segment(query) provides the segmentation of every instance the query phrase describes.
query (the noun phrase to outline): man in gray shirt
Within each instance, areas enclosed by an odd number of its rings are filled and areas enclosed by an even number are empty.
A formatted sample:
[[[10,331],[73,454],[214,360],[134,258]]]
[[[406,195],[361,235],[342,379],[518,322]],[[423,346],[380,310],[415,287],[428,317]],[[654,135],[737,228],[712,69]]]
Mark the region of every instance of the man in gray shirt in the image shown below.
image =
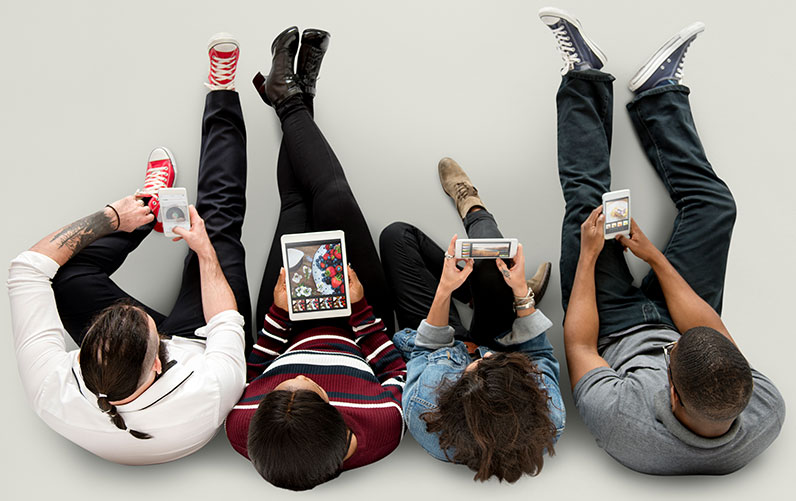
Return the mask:
[[[736,212],[732,194],[708,162],[696,131],[688,100],[689,88],[681,85],[683,60],[687,48],[705,26],[697,22],[681,30],[650,58],[629,83],[636,96],[627,106],[641,143],[678,209],[672,235],[663,253],[654,247],[631,218],[629,236],[605,240],[605,234],[622,228],[626,214],[599,206],[602,194],[611,190],[609,159],[613,103],[611,75],[600,71],[606,57],[581,31],[580,23],[564,11],[545,7],[538,15],[554,34],[566,66],[558,95],[558,157],[560,178],[567,207],[562,230],[561,277],[566,355],[576,406],[600,446],[626,467],[649,474],[725,474],[738,470],[767,448],[778,435],[785,417],[785,403],[773,383],[757,371],[751,369],[720,318],[728,250]],[[629,249],[653,268],[639,287],[635,287],[622,251]]]

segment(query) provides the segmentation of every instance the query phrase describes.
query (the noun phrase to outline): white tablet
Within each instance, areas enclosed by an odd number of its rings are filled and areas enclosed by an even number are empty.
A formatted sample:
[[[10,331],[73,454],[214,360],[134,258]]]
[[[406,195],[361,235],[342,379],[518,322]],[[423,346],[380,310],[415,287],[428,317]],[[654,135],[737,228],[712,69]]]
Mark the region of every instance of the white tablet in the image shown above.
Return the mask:
[[[348,287],[348,277],[347,258],[343,231],[327,231],[311,233],[287,234],[281,237],[283,264],[285,270],[289,317],[292,321],[336,317],[350,316],[351,312]]]

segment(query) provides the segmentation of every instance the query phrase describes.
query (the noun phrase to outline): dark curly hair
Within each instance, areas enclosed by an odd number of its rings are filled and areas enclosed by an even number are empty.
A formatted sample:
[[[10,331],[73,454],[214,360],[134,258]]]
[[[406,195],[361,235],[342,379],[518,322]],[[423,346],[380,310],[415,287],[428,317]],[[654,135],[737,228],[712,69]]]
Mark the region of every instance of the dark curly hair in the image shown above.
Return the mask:
[[[543,467],[543,453],[554,454],[553,445],[557,430],[549,415],[548,403],[550,396],[539,385],[541,374],[532,362],[522,353],[496,353],[492,356],[482,359],[475,369],[464,372],[458,380],[445,382],[438,390],[437,409],[421,415],[430,433],[439,433],[439,443],[449,460],[465,465],[476,472],[474,479],[484,481],[493,476],[514,483],[524,474],[537,475]],[[448,450],[453,450],[453,458],[448,455]]]
[[[348,428],[340,412],[315,392],[307,390],[276,390],[269,393],[262,399],[250,422],[247,446],[249,457],[254,467],[264,479],[276,486],[296,491],[307,490],[338,476],[349,447],[349,433]]]

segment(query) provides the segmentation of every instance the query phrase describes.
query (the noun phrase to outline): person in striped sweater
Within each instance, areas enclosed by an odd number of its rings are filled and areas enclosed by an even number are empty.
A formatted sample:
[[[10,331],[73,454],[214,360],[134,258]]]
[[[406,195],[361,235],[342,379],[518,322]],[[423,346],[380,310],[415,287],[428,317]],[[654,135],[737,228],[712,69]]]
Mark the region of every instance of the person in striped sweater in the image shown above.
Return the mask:
[[[342,471],[369,464],[386,456],[399,445],[403,432],[401,401],[406,369],[401,356],[386,334],[383,322],[374,315],[355,272],[349,268],[352,313],[346,322],[327,320],[323,326],[317,321],[292,322],[288,320],[284,275],[278,280],[272,304],[248,362],[248,385],[242,398],[227,418],[226,431],[233,448],[251,460],[262,476],[275,485],[296,490],[304,490],[337,476]]]
[[[247,389],[226,420],[226,432],[234,449],[252,461],[256,470],[269,482],[285,489],[306,490],[338,476],[341,471],[363,466],[385,457],[399,445],[404,430],[401,402],[407,367],[386,333],[392,327],[393,313],[384,273],[366,223],[338,161],[314,121],[312,104],[318,70],[330,36],[321,30],[305,30],[298,55],[297,73],[293,74],[293,63],[299,43],[298,29],[293,26],[279,35],[272,46],[273,66],[267,78],[258,75],[253,82],[266,103],[275,108],[284,132],[276,171],[282,206],[276,232],[265,270],[258,303],[258,317],[264,324],[248,360]],[[342,229],[349,244],[349,291],[352,310],[350,317],[290,322],[280,243],[281,234]],[[372,307],[365,298],[366,288]]]

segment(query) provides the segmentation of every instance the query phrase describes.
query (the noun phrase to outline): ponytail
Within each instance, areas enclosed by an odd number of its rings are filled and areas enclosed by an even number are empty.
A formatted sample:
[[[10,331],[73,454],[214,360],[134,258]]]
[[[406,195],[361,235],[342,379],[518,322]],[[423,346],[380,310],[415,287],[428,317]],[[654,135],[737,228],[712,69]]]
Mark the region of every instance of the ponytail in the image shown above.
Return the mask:
[[[112,405],[106,395],[100,394],[97,399],[97,403],[100,409],[105,413],[109,415],[112,422],[116,427],[122,430],[127,431],[135,438],[144,440],[152,438],[149,434],[128,428],[122,416],[117,411],[116,406]]]
[[[128,428],[123,418],[111,401],[121,401],[134,394],[146,379],[159,352],[160,344],[154,342],[149,330],[148,319],[143,310],[130,304],[117,303],[100,312],[89,328],[81,345],[80,354],[80,364],[82,376],[88,390],[96,395],[98,408],[110,417],[111,421],[118,429],[129,432],[135,438],[143,440],[153,438],[149,434]]]

